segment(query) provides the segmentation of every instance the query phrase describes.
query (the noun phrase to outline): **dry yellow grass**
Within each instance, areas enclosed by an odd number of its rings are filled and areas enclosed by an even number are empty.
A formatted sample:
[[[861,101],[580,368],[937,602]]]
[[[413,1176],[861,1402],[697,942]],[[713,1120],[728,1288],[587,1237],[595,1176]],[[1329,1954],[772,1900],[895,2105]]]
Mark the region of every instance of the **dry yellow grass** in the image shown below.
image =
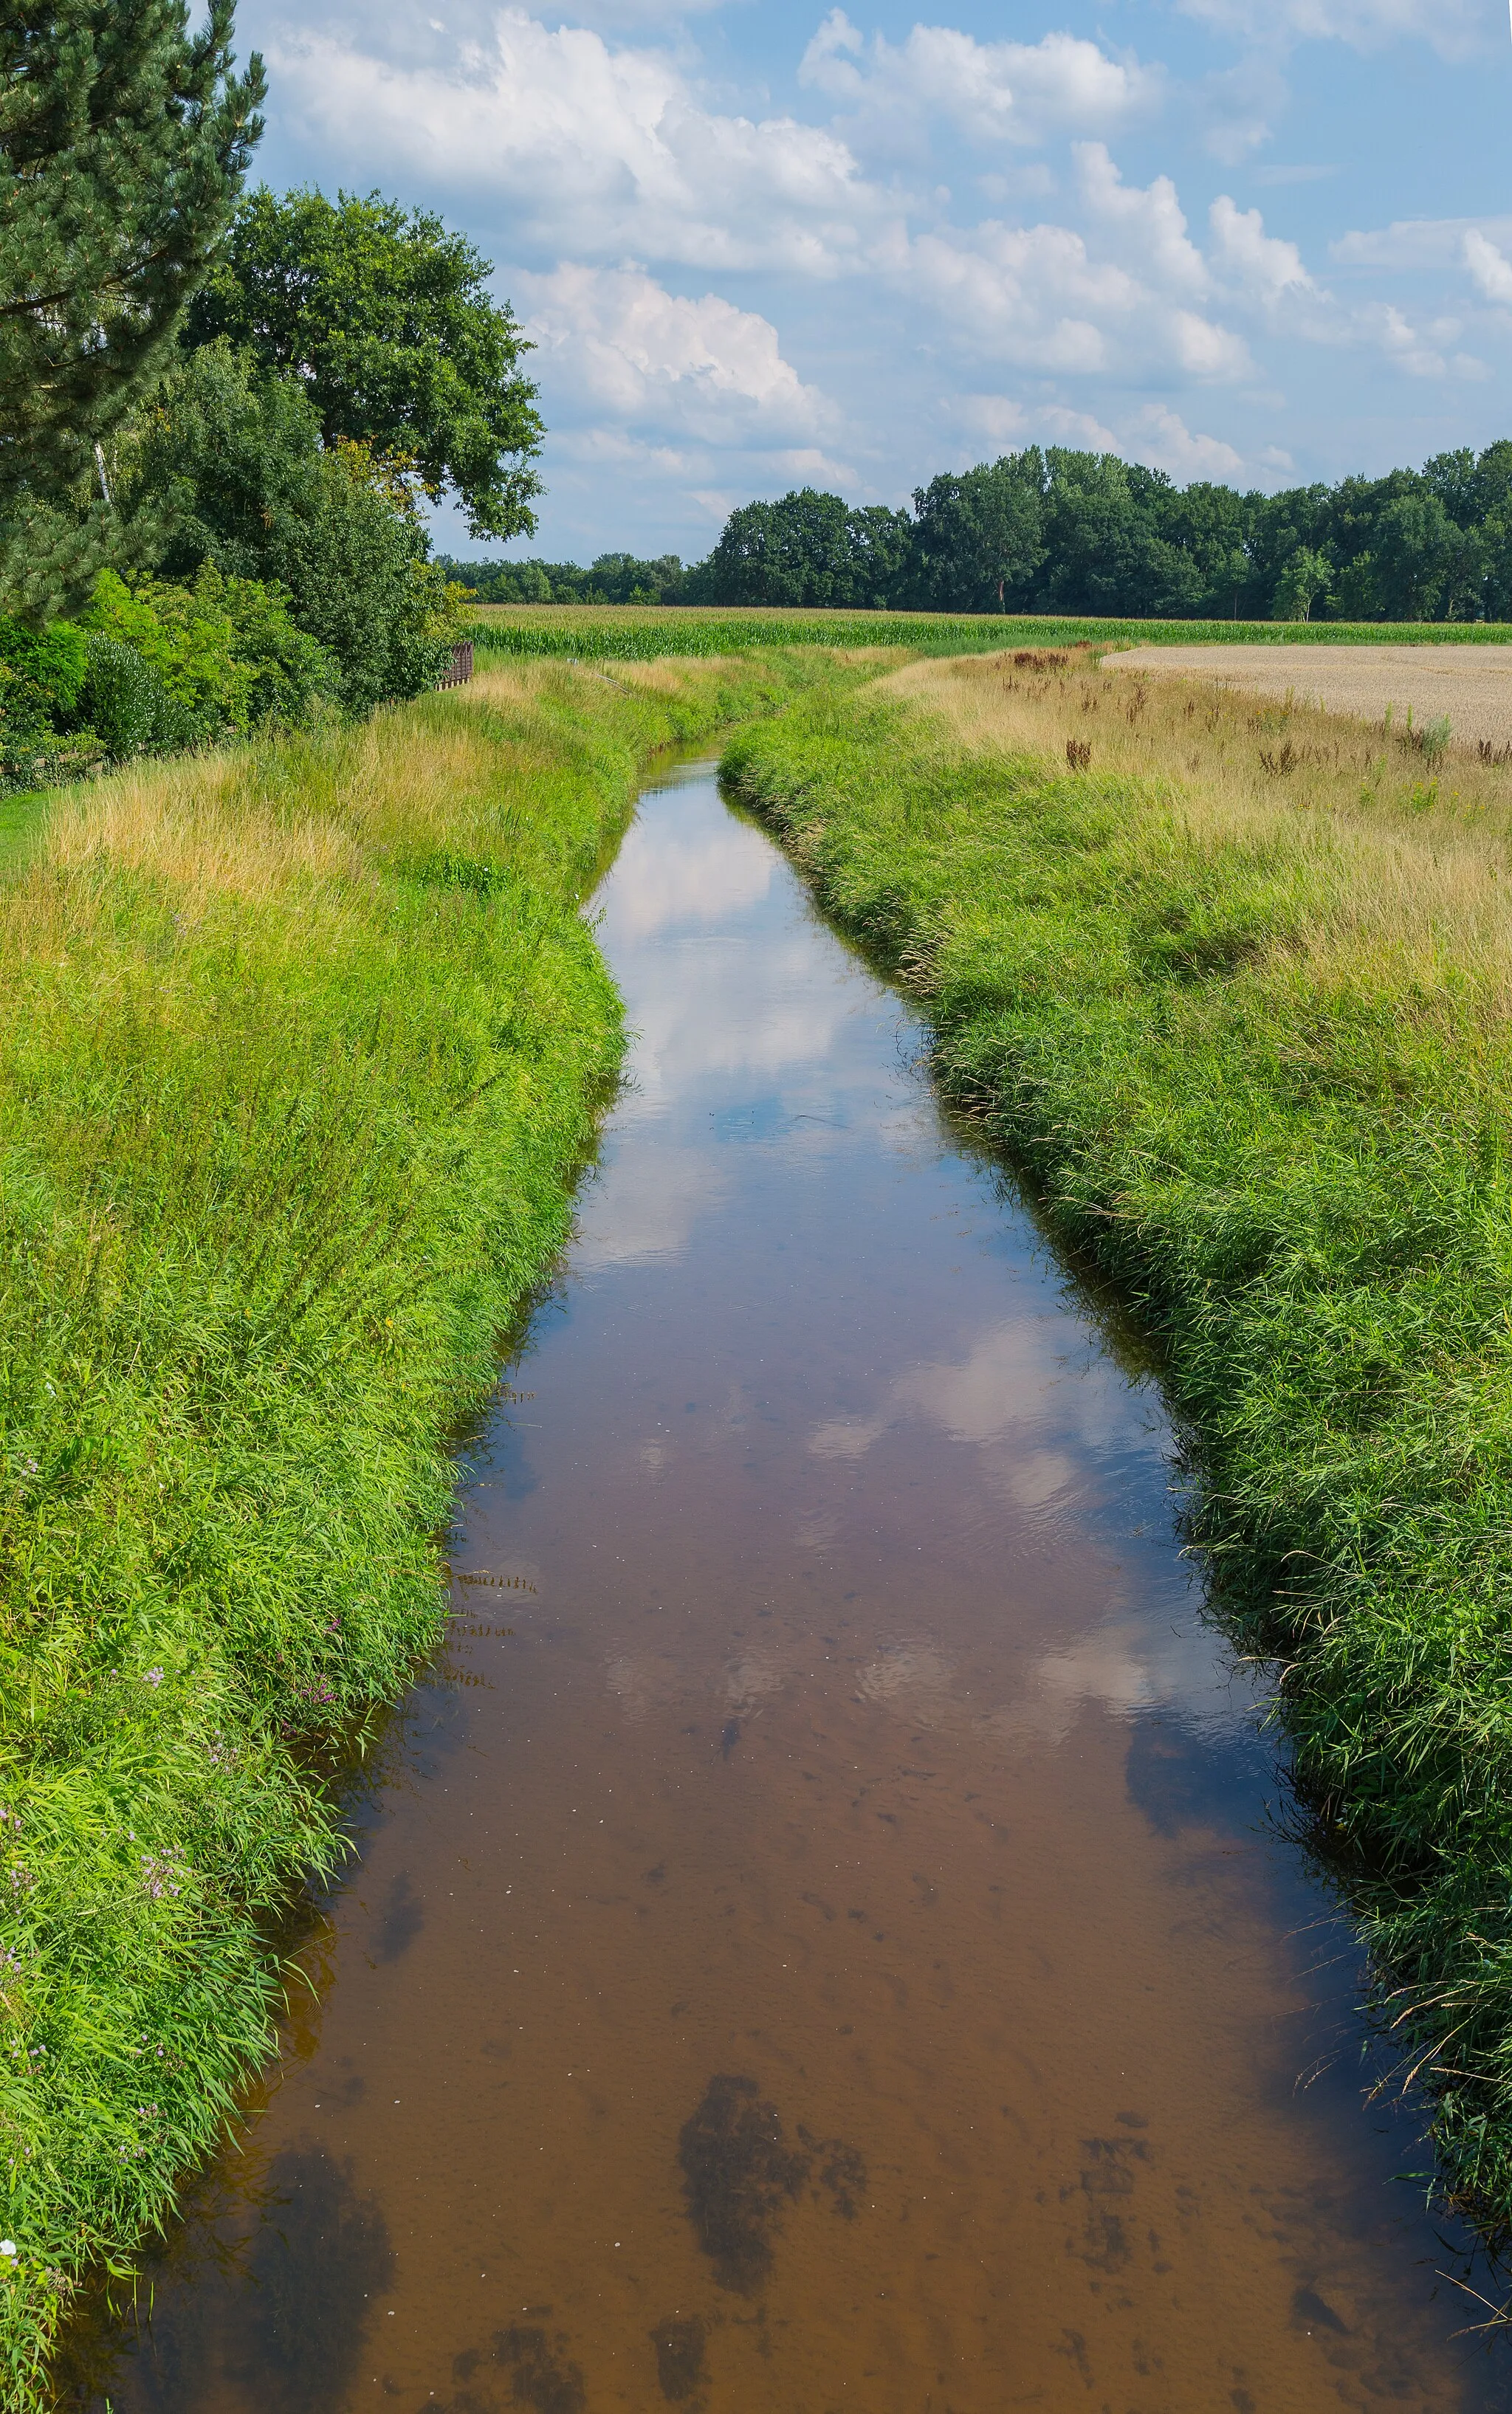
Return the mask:
[[[255,763],[239,754],[142,765],[54,809],[44,843],[44,860],[66,872],[106,864],[169,885],[191,908],[217,894],[257,900],[292,879],[333,879],[356,870],[352,842],[337,825],[313,812],[287,817],[255,797]]]
[[[529,714],[553,684],[559,692],[593,675],[534,663],[491,673],[426,707],[383,709],[352,729],[328,732],[318,738],[143,762],[55,798],[28,872],[7,892],[7,915],[34,911],[50,869],[68,874],[90,868],[121,870],[172,888],[185,916],[194,916],[217,898],[252,903],[291,884],[349,883],[363,876],[363,847],[402,837],[408,854],[456,841],[459,812],[471,798],[492,810],[502,774],[546,739],[544,729],[504,737],[471,722],[463,706],[491,704]]]
[[[564,693],[569,685],[595,681],[659,695],[682,695],[726,670],[750,668],[743,655],[660,656],[647,660],[564,662],[561,657],[513,657],[478,654],[472,680],[450,693],[479,705],[502,702],[537,704],[545,697]]]
[[[1460,1008],[1468,989],[1496,1022],[1512,1011],[1512,918],[1508,900],[1508,841],[1512,834],[1512,767],[1452,742],[1434,765],[1410,737],[1311,705],[1101,666],[1090,653],[920,661],[879,684],[915,704],[958,746],[1030,753],[1093,782],[1139,781],[1145,799],[1170,822],[1173,843],[1201,851],[1236,843],[1270,859],[1304,904],[1280,949],[1296,976],[1316,986],[1387,975],[1432,1016],[1443,1004],[1445,979],[1452,967]],[[1067,749],[1090,749],[1079,762]]]
[[[560,779],[561,718],[591,713],[606,686],[657,701],[705,693],[724,671],[749,670],[738,662],[672,660],[617,665],[612,676],[595,665],[503,658],[483,663],[472,682],[414,707],[383,709],[357,726],[308,738],[143,762],[54,797],[29,863],[0,893],[0,927],[11,964],[22,964],[59,945],[60,881],[67,887],[67,921],[77,936],[90,917],[92,887],[72,877],[82,872],[124,872],[172,893],[181,922],[196,923],[213,903],[254,905],[289,887],[335,890],[365,878],[364,851],[410,858],[457,846],[459,829],[516,828],[531,773]],[[506,808],[502,791],[506,778],[516,782]]]
[[[666,656],[649,661],[617,663],[611,672],[600,670],[597,675],[614,683],[657,696],[676,696],[684,692],[687,686],[688,662],[685,657]],[[728,664],[730,658],[720,656],[702,657],[702,664],[715,675]]]
[[[447,692],[452,700],[462,705],[537,705],[545,693],[559,691],[563,680],[572,681],[584,676],[580,666],[561,663],[549,658],[516,658],[479,654],[472,680]]]
[[[679,656],[670,654],[645,661],[615,662],[611,670],[596,668],[596,675],[616,684],[658,696],[677,696],[688,692],[691,683],[711,673],[713,677],[749,667],[747,658],[738,654],[725,655]],[[897,664],[897,647],[834,648],[804,648],[825,660],[859,669],[886,669]]]

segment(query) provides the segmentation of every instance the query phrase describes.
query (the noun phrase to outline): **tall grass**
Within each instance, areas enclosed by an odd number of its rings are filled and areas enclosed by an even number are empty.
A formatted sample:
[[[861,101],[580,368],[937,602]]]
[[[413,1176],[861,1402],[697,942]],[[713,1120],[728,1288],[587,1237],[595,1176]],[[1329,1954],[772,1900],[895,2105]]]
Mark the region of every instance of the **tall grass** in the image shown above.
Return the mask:
[[[439,1635],[438,1542],[453,1483],[446,1436],[492,1382],[497,1341],[565,1233],[572,1181],[621,1055],[620,1006],[577,908],[622,826],[646,757],[819,675],[801,662],[666,671],[655,685],[526,664],[343,733],[143,767],[57,799],[0,882],[0,2399],[8,2409],[43,2402],[45,2352],[82,2270],[123,2263],[226,2122],[237,2081],[269,2049],[280,1975],[264,1938],[292,1892],[338,1850],[329,1772]]]
[[[725,767],[740,796],[772,818],[826,903],[927,999],[943,1081],[1034,1173],[1055,1224],[1115,1274],[1162,1344],[1170,1392],[1205,1479],[1195,1518],[1223,1614],[1244,1647],[1276,1658],[1299,1786],[1348,1882],[1375,1960],[1381,2014],[1433,2095],[1447,2189],[1498,2240],[1512,2232],[1512,921],[1507,895],[1512,771],[1361,724],[1163,679],[1137,694],[1087,662],[918,664],[847,698],[816,699],[731,746]]]
[[[1011,648],[1145,645],[1154,643],[1502,644],[1512,642],[1512,625],[1456,623],[1364,624],[1165,620],[709,606],[479,606],[465,633],[479,649],[523,658],[640,661],[669,655],[697,658],[777,647],[894,648],[917,653],[956,655]]]

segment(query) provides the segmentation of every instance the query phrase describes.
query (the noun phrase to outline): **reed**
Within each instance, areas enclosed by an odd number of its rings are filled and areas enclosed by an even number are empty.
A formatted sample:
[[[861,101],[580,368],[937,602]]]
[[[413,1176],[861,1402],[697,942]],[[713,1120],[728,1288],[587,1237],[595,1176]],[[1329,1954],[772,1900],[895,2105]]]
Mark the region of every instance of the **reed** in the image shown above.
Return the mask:
[[[1512,772],[1476,750],[1188,683],[1114,681],[1095,660],[1039,656],[912,665],[852,696],[815,699],[734,742],[725,765],[737,794],[771,817],[835,917],[877,950],[927,1002],[943,1083],[1031,1173],[1054,1226],[1116,1276],[1160,1348],[1171,1399],[1201,1479],[1191,1515],[1220,1611],[1243,1649],[1274,1658],[1300,1796],[1370,1944],[1380,2014],[1432,2097],[1446,2190],[1501,2243],[1512,2232],[1512,1691],[1507,1683],[1512,1563],[1512,919],[1506,895]]]

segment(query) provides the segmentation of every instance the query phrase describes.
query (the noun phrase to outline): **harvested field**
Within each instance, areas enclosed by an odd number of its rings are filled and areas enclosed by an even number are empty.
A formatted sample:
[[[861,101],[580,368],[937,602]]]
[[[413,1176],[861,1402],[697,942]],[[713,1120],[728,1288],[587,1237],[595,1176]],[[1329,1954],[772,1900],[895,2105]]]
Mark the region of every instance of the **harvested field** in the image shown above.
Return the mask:
[[[1280,697],[1292,691],[1298,702],[1317,702],[1327,709],[1380,722],[1390,705],[1398,721],[1410,709],[1417,724],[1447,715],[1455,739],[1474,743],[1485,740],[1498,747],[1512,742],[1512,648],[1348,644],[1336,647],[1310,644],[1143,646],[1104,656],[1105,667],[1184,678],[1203,678]]]

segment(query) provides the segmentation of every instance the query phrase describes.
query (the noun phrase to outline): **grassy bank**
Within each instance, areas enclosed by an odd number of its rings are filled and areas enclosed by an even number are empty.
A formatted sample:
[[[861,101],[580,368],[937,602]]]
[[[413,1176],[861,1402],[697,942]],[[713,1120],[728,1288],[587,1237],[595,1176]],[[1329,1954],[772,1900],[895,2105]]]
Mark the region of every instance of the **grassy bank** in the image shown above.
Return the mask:
[[[497,1341],[565,1233],[571,1185],[621,1054],[620,1006],[577,907],[620,831],[648,757],[819,675],[797,660],[644,673],[627,682],[548,664],[514,667],[340,734],[158,765],[52,798],[0,867],[0,2403],[40,2403],[45,2351],[82,2270],[123,2260],[223,2127],[237,2079],[269,2049],[280,1976],[263,1939],[304,1876],[332,1861],[337,1807],[325,1778],[440,1633],[439,1542],[453,1483],[446,1436],[492,1384]]]
[[[45,814],[46,797],[44,792],[0,792],[0,877],[16,865],[34,843]]]
[[[905,612],[686,606],[477,605],[465,632],[480,650],[524,658],[639,661],[668,655],[708,657],[757,647],[904,648],[913,652],[952,655],[1013,648],[1215,643],[1499,645],[1512,642],[1512,625],[1481,623],[1305,623],[1088,618],[914,614]]]
[[[1055,1225],[1115,1274],[1162,1344],[1171,1394],[1205,1478],[1196,1513],[1225,1616],[1245,1647],[1277,1658],[1300,1783],[1347,1875],[1406,2061],[1431,2087],[1449,2188],[1495,2234],[1512,2224],[1512,918],[1507,896],[1512,772],[1452,747],[1430,766],[1410,738],[1220,691],[1103,675],[1091,661],[1015,664],[1011,659],[915,664],[848,698],[817,698],[734,742],[725,767],[738,795],[772,819],[826,905],[928,1002],[943,1082],[1032,1171]]]

